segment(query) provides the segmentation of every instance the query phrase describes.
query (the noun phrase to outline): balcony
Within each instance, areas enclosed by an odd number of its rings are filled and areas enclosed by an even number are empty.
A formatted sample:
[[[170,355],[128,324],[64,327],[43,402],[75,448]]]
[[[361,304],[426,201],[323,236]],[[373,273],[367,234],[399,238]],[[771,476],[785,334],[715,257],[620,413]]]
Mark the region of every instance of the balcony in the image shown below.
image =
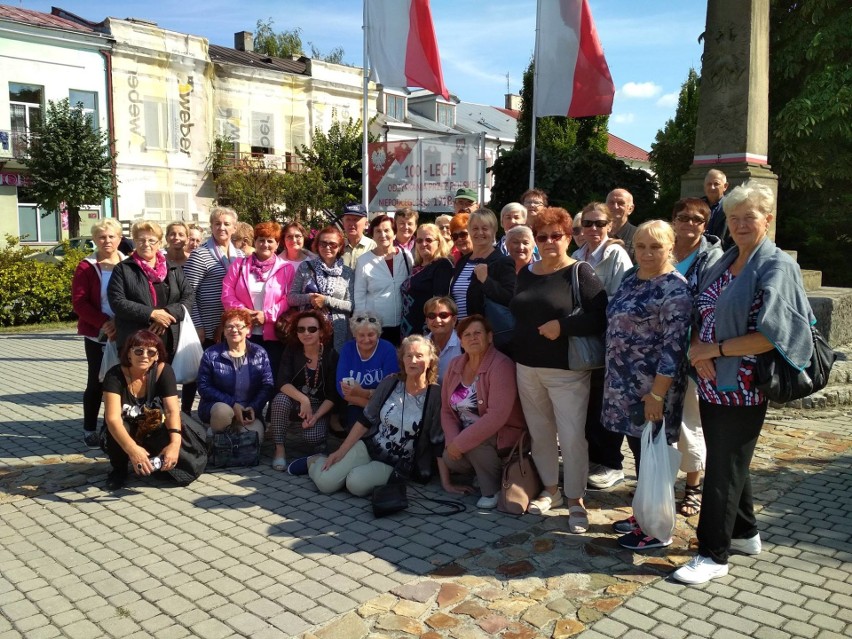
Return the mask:
[[[229,149],[220,149],[210,158],[210,170],[214,175],[222,171],[244,168],[262,168],[270,170],[286,172],[301,172],[305,170],[303,165],[292,152],[281,155],[253,152],[246,152]]]
[[[18,131],[0,130],[0,159],[19,159],[27,156],[27,145],[24,132]]]

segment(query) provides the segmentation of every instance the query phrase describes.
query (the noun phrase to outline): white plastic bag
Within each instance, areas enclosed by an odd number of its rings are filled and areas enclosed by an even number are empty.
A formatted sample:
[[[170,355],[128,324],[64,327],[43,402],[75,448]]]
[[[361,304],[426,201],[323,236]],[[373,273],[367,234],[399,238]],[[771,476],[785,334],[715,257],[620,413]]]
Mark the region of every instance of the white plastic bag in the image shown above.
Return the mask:
[[[203,348],[188,310],[184,306],[184,318],[181,322],[179,336],[175,354],[172,361],[172,367],[174,371],[177,383],[184,384],[194,382],[197,378],[200,361],[203,353]]]
[[[107,341],[104,347],[101,366],[99,373],[99,381],[103,382],[106,373],[113,367],[120,363],[117,348],[117,341]]]
[[[680,462],[681,453],[675,448],[667,444],[664,424],[659,429],[658,434],[654,437],[655,423],[647,422],[641,435],[641,458],[639,474],[633,502],[633,514],[644,534],[665,541],[671,539],[675,526],[675,506],[674,485]]]

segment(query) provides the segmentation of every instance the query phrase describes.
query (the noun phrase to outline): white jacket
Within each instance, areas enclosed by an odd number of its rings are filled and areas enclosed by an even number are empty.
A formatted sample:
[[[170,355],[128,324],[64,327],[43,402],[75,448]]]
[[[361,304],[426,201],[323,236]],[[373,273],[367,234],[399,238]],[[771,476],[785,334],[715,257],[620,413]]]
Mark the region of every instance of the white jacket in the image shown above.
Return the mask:
[[[598,277],[601,281],[610,299],[619,286],[624,275],[633,265],[631,260],[626,250],[618,244],[609,243],[599,248],[603,250],[603,255],[598,264],[593,267]],[[573,258],[582,261],[588,261],[588,244],[571,254]]]
[[[368,309],[374,310],[378,315],[383,326],[394,327],[401,325],[402,297],[400,287],[410,275],[413,264],[413,260],[409,252],[400,248],[393,259],[393,276],[385,263],[384,257],[380,257],[369,251],[357,259],[355,271],[353,315]]]

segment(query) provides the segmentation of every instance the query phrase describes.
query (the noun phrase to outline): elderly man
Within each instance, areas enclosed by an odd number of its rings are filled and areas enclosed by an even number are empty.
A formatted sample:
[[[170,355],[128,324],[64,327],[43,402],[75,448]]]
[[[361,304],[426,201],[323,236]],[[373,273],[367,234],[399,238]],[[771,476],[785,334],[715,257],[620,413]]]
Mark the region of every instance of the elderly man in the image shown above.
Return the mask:
[[[610,237],[622,240],[625,244],[625,248],[632,259],[634,254],[633,247],[633,240],[637,227],[628,222],[628,218],[635,208],[632,194],[625,189],[621,188],[615,188],[607,195],[606,204],[612,216],[612,225]]]
[[[718,237],[722,240],[724,249],[730,248],[733,242],[728,232],[722,201],[728,186],[726,175],[718,169],[711,169],[706,174],[703,187],[705,195],[702,199],[707,202],[711,210],[710,218],[705,229],[705,235]]]
[[[342,258],[344,264],[354,270],[357,259],[367,252],[376,247],[376,243],[371,239],[364,236],[364,231],[367,224],[367,210],[362,204],[352,203],[344,206],[342,222],[346,241]]]
[[[540,209],[548,206],[548,199],[545,192],[535,187],[524,192],[521,196],[520,201],[526,209],[528,214],[529,225],[531,226]]]
[[[466,188],[461,188],[455,193],[453,215],[463,212],[472,213],[478,208],[478,197],[477,193],[474,189]]]

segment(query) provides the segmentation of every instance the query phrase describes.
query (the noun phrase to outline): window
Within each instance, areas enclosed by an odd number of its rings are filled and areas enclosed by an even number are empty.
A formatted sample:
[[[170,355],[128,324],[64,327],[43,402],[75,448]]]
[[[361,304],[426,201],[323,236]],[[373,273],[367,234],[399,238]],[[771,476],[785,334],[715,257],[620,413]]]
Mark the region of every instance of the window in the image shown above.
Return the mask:
[[[251,129],[251,155],[274,154],[274,119],[271,113],[252,112]]]
[[[29,130],[33,123],[41,119],[44,91],[42,86],[10,82],[9,87],[10,116],[12,136],[12,149],[14,157],[20,157],[25,154],[25,148],[21,139]]]
[[[179,220],[190,221],[197,221],[197,215],[193,215],[188,211],[189,203],[188,193],[173,193],[157,191],[145,191],[145,208],[136,215],[136,219],[149,219],[165,221]]]
[[[47,212],[43,209],[39,208],[25,188],[18,188],[18,215],[19,233],[25,243],[43,243],[58,242],[60,238],[60,219],[56,212]]]
[[[100,128],[99,124],[97,98],[97,93],[95,92],[74,90],[72,88],[69,92],[69,98],[70,106],[74,108],[81,105],[84,115],[90,118],[90,125],[96,133]]]
[[[173,151],[178,149],[178,142],[177,138],[179,126],[178,115],[178,103],[173,100],[167,101],[160,99],[148,97],[143,100],[145,139],[147,149],[157,149]]]
[[[406,116],[406,111],[405,98],[403,97],[391,95],[386,95],[386,109],[385,113],[389,116],[401,121],[404,121]]]
[[[454,106],[439,103],[437,106],[437,121],[442,124],[448,127],[454,127]]]

